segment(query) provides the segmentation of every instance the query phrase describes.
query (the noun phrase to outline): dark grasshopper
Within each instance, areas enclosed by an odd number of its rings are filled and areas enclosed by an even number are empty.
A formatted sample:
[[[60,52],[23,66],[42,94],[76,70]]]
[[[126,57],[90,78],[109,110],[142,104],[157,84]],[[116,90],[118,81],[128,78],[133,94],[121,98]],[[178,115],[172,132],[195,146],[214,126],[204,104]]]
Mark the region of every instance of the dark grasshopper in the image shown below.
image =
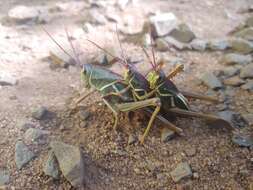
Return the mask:
[[[84,64],[81,73],[81,77],[86,87],[87,88],[91,88],[101,93],[104,103],[110,108],[113,113],[115,119],[114,123],[113,128],[116,129],[118,122],[118,116],[120,112],[127,112],[132,111],[143,108],[150,113],[150,110],[147,110],[148,107],[155,107],[155,111],[151,114],[151,118],[145,131],[141,139],[142,144],[143,143],[146,135],[147,135],[149,130],[153,123],[155,118],[159,119],[159,120],[167,125],[171,129],[178,133],[182,133],[182,130],[173,125],[159,114],[158,113],[160,109],[161,104],[159,98],[154,97],[149,99],[145,98],[141,99],[140,97],[144,94],[149,91],[148,87],[149,87],[148,81],[139,73],[127,63],[126,58],[124,61],[120,58],[115,57],[117,60],[123,62],[128,71],[126,76],[130,76],[127,74],[130,73],[135,74],[131,77],[131,81],[125,80],[122,76],[107,69],[97,66],[89,64]],[[80,60],[79,60],[76,52],[66,29],[66,34],[69,42],[72,48],[74,54],[76,58],[75,60],[80,64]],[[82,96],[75,102],[75,107],[71,109],[75,109],[80,102],[94,91],[91,92]],[[49,36],[65,53],[73,59],[73,57],[60,46],[44,28],[44,30]],[[98,45],[91,41],[91,42],[100,48]],[[110,54],[109,52],[106,53]]]

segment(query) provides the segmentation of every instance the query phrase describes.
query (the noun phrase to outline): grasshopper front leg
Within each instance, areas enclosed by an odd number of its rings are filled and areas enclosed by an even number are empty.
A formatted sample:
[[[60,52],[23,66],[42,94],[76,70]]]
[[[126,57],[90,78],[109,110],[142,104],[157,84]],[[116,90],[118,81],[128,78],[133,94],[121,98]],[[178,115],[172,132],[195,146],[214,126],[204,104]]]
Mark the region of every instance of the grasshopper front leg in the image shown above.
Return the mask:
[[[140,140],[140,143],[143,144],[146,137],[153,123],[154,119],[155,119],[157,114],[159,113],[161,105],[161,102],[159,98],[151,98],[153,99],[149,99],[141,101],[125,103],[115,105],[119,111],[124,112],[132,111],[143,108],[151,106],[155,106],[155,109],[153,113],[152,114],[147,127],[145,131]]]

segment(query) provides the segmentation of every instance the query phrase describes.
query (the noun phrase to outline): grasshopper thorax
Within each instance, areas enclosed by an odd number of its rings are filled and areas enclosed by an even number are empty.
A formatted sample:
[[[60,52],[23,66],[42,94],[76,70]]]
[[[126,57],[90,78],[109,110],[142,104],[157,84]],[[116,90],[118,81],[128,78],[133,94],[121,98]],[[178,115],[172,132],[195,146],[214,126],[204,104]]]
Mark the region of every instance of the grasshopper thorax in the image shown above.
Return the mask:
[[[155,70],[151,71],[150,71],[147,76],[147,79],[149,83],[149,85],[151,89],[155,89],[157,86],[158,81],[160,77],[158,73],[156,72],[158,71],[153,71]]]

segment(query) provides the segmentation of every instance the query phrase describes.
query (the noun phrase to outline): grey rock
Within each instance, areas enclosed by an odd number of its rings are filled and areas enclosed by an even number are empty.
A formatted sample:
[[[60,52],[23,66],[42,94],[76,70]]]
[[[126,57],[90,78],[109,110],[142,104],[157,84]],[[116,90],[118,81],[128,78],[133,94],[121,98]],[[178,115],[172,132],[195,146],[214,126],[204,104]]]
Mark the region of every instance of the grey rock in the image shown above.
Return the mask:
[[[156,37],[160,37],[164,36],[168,34],[178,25],[179,21],[176,16],[172,13],[170,12],[166,12],[168,13],[160,13],[150,17],[150,23],[151,27],[154,32],[154,34]]]
[[[34,128],[35,126],[31,123],[22,123],[20,126],[20,130],[23,131],[25,131],[29,129],[30,128]]]
[[[170,140],[175,136],[175,132],[167,128],[163,128],[161,131],[161,138],[162,142],[166,142]]]
[[[234,76],[235,75],[239,73],[240,71],[240,69],[232,66],[228,66],[230,67],[226,67],[223,71],[224,75],[228,77]]]
[[[19,24],[24,24],[28,22],[34,22],[38,19],[39,15],[39,9],[38,9],[34,7],[29,7],[21,5],[17,5],[19,6],[16,6],[10,10],[9,9],[8,16],[9,18]]]
[[[199,39],[195,39],[190,43],[190,47],[191,46],[193,50],[200,51],[205,51],[207,47],[207,43],[208,45],[207,41]]]
[[[15,77],[8,73],[2,72],[0,72],[0,86],[5,86],[7,85],[12,86],[17,84],[17,79]]]
[[[89,12],[88,16],[86,17],[88,17],[88,21],[93,24],[99,25],[103,25],[106,24],[107,20],[105,16],[102,14],[96,9],[91,9]]]
[[[253,140],[252,136],[239,134],[234,134],[232,138],[232,142],[240,146],[245,147],[252,147],[253,145]]]
[[[243,38],[243,39],[251,41],[253,40],[253,27],[249,27],[251,28],[245,28],[235,33],[234,35],[237,37]]]
[[[59,166],[62,172],[66,179],[70,182],[72,186],[78,188],[82,188],[84,185],[84,168],[82,154],[79,148],[74,146],[63,143],[63,142],[54,141],[50,143],[50,147],[51,147],[56,157],[59,164]]]
[[[130,134],[128,140],[128,145],[132,145],[133,144],[138,141],[137,140],[137,139],[134,135]]]
[[[26,141],[30,142],[39,140],[40,138],[49,134],[51,132],[44,130],[32,128],[30,128],[25,132],[24,136]]]
[[[179,164],[178,164],[176,168],[171,172],[170,173],[171,176],[174,182],[178,182],[182,179],[185,178],[190,177],[192,176],[192,172],[190,167],[188,163],[184,162],[183,162]]]
[[[60,176],[60,172],[58,163],[56,158],[53,152],[54,151],[50,151],[48,155],[48,157],[45,163],[43,168],[43,172],[47,175],[53,177],[55,179],[59,179]]]
[[[204,73],[201,77],[200,80],[206,85],[210,88],[215,90],[218,89],[222,88],[223,87],[221,82],[220,81],[213,73],[209,72],[208,73]]]
[[[245,90],[250,90],[248,91],[253,92],[253,80],[249,80],[245,83],[247,84],[242,85],[241,88]]]
[[[228,78],[223,81],[223,82],[225,85],[234,86],[239,86],[245,83],[244,79],[243,81],[239,76],[234,76],[229,78]]]
[[[217,51],[222,51],[230,48],[231,45],[230,44],[228,41],[229,40],[223,39],[215,39],[208,42],[208,47],[210,50]]]
[[[90,117],[91,113],[89,111],[82,109],[79,111],[79,113],[81,120],[85,121],[86,120]]]
[[[191,49],[191,46],[188,44],[180,42],[173,38],[173,37],[168,36],[163,39],[168,43],[168,45],[173,47],[179,50],[184,50]]]
[[[249,113],[247,114],[243,114],[242,116],[245,121],[246,121],[249,126],[253,126],[253,113]]]
[[[246,24],[247,26],[252,27],[253,27],[253,16],[252,16],[248,18],[247,17]]]
[[[28,148],[22,141],[17,141],[16,145],[15,146],[15,160],[17,168],[20,169],[29,162],[35,157],[35,155],[32,151],[31,152]]]
[[[232,65],[237,64],[244,65],[250,63],[252,61],[252,57],[249,55],[244,55],[233,53],[228,53],[230,54],[226,54],[221,60],[221,64],[222,63],[226,65]]]
[[[10,174],[8,170],[4,169],[0,169],[0,187],[5,185],[9,183],[10,179]]]
[[[218,112],[218,116],[223,119],[229,122],[230,123],[232,123],[234,121],[236,113],[232,111],[226,110],[224,111]]]
[[[240,77],[243,78],[253,78],[253,63],[249,64],[243,67],[240,72]]]
[[[174,29],[169,33],[169,35],[178,41],[184,43],[188,43],[192,41],[196,36],[195,35],[185,23],[181,23],[183,24],[180,24]]]
[[[47,115],[49,111],[48,111],[46,107],[42,106],[40,107],[32,113],[32,117],[35,119],[39,120],[43,120]]]
[[[246,54],[251,53],[253,50],[253,43],[250,42],[246,40],[237,38],[238,39],[231,39],[229,42],[232,50],[234,50],[236,52]]]
[[[168,51],[169,50],[169,46],[167,42],[162,38],[157,38],[155,42],[156,46],[156,49],[159,51]]]

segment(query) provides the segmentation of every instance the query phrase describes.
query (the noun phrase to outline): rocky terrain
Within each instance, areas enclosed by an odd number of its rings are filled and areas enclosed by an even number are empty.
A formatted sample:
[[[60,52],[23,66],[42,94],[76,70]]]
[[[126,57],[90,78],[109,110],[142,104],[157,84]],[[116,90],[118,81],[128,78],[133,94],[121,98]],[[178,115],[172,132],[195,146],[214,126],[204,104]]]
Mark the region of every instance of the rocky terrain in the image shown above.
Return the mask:
[[[253,18],[253,0],[236,0],[232,1],[218,0],[192,1],[184,0],[176,1],[106,0],[68,1],[13,1],[0,2],[0,111],[0,189],[107,189],[152,189],[163,190],[212,189],[253,190]],[[83,101],[76,112],[71,112],[70,105],[80,94],[86,92],[80,79],[81,64],[88,63],[103,66],[123,75],[122,66],[85,39],[90,39],[117,56],[121,56],[119,44],[116,33],[116,24],[122,46],[128,60],[135,65],[138,70],[144,73],[152,67],[140,46],[144,46],[151,55],[150,46],[154,43],[156,60],[165,62],[164,69],[166,73],[179,64],[184,64],[184,71],[172,79],[180,90],[218,97],[220,102],[215,104],[197,100],[190,100],[191,109],[200,112],[215,114],[228,121],[239,131],[240,136],[217,124],[210,126],[203,120],[196,118],[175,118],[173,123],[184,130],[184,136],[179,136],[157,121],[147,137],[144,145],[139,144],[138,137],[144,132],[148,119],[142,112],[137,112],[130,120],[126,113],[121,115],[118,133],[112,130],[112,114],[102,101],[99,93],[95,93]],[[56,43],[63,47],[63,51]]]

